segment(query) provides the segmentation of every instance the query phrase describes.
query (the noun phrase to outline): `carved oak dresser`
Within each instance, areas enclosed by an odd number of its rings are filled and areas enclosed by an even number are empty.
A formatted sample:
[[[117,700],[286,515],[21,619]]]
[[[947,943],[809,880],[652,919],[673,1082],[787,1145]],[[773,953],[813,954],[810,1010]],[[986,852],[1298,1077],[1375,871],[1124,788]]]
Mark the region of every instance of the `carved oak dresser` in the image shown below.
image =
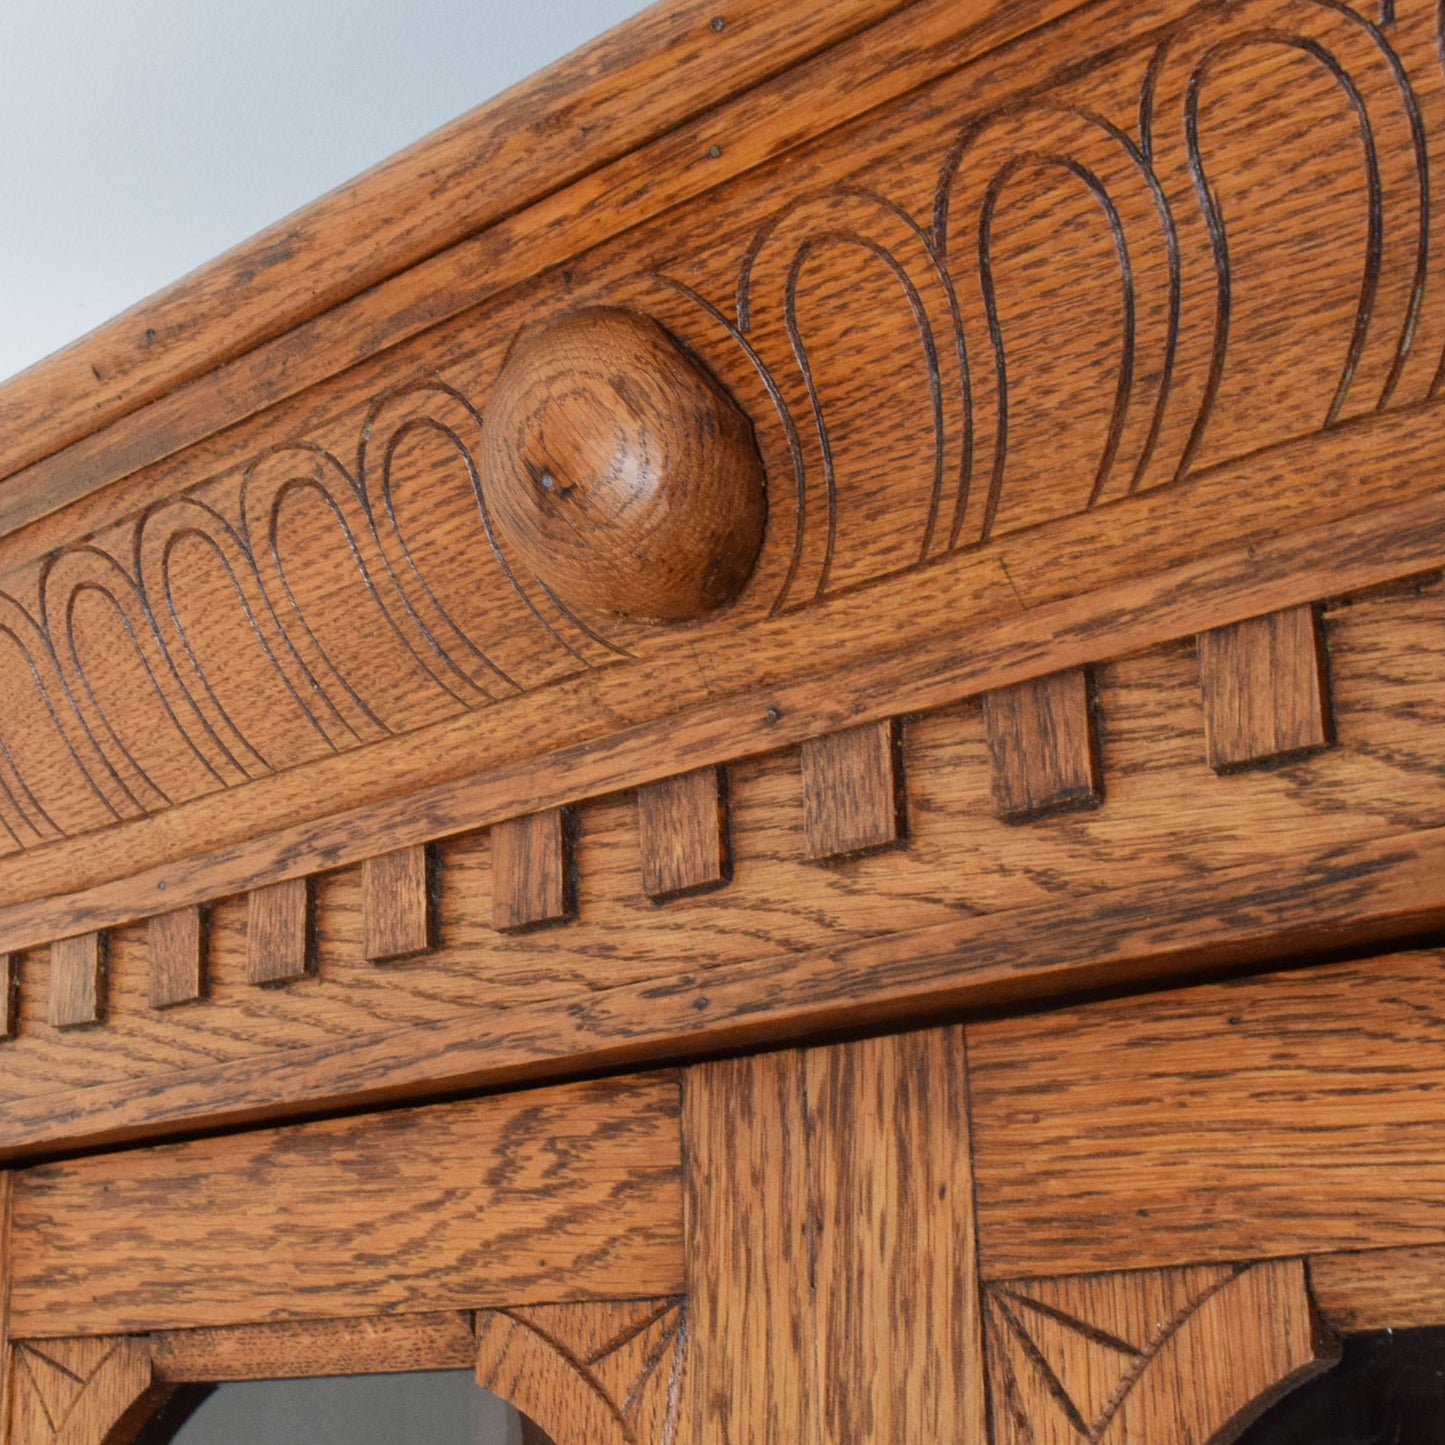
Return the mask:
[[[1445,1323],[1445,14],[1429,0],[670,0],[0,387],[0,1429],[6,1445],[124,1445],[185,1382],[465,1366],[560,1445],[842,1445],[904,1441],[1196,1445],[1227,1440],[1363,1329]]]

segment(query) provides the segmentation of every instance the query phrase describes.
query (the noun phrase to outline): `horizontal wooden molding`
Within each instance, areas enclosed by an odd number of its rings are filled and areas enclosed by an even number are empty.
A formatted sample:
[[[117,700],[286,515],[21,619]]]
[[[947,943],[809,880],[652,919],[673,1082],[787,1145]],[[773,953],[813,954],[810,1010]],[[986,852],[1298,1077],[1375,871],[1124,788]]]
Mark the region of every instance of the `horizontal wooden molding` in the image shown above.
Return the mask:
[[[1031,576],[1025,553],[1006,542],[894,587],[886,637],[867,593],[843,600],[803,624],[777,619],[716,636],[705,663],[711,686],[700,689],[694,650],[603,670],[579,685],[563,684],[506,705],[517,726],[498,735],[490,711],[433,729],[427,749],[406,738],[373,745],[396,762],[376,779],[345,757],[247,785],[230,824],[218,800],[208,798],[112,829],[103,852],[93,837],[55,844],[8,863],[0,877],[0,947],[17,951],[78,930],[95,929],[502,821],[525,809],[560,805],[791,744],[864,721],[928,709],[1067,668],[1084,666],[1275,609],[1350,593],[1445,566],[1445,490],[1408,497],[1409,482],[1445,458],[1445,439],[1412,439],[1400,418],[1354,429],[1349,445],[1321,437],[1203,476],[1175,493],[1172,518],[1165,493],[1153,493],[1058,528],[1059,549],[1093,556],[1100,587],[1071,595],[1058,579]],[[1270,503],[1270,482],[1289,475],[1309,476],[1323,513],[1337,487],[1365,509],[1338,520],[1291,528],[1293,505]],[[1153,572],[1132,572],[1142,554],[1156,562],[1197,549],[1204,518],[1235,497],[1227,531],[1245,544]],[[795,676],[758,687],[755,658],[760,645],[794,647],[807,638],[806,657]],[[496,758],[487,769],[430,783],[452,760],[474,759],[483,746]],[[558,729],[556,750],[539,757],[533,723],[546,715]],[[1379,457],[1366,481],[1354,469],[1367,451]],[[256,820],[268,816],[283,827],[257,832]],[[940,621],[959,612],[968,620],[954,628]],[[356,807],[370,785],[382,796]]]

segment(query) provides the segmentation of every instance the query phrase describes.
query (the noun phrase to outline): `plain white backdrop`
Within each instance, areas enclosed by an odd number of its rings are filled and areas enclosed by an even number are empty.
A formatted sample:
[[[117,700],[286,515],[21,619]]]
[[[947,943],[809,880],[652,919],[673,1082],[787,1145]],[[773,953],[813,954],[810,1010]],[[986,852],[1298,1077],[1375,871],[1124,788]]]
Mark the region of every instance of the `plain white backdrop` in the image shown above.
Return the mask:
[[[0,378],[8,377],[253,233],[535,71],[644,7],[641,0],[0,0]]]

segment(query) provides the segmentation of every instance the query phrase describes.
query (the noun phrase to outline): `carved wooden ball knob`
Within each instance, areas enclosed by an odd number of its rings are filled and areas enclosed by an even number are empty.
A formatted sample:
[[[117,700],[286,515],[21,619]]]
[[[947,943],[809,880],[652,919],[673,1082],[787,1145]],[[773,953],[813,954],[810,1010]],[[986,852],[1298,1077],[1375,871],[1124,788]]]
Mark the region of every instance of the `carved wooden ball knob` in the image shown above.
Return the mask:
[[[621,309],[586,308],[524,330],[512,346],[487,408],[484,430],[484,491],[494,524],[504,544],[566,606],[654,622],[678,622],[702,616],[738,596],[750,575],[761,547],[765,516],[764,478],[750,422],[717,382],[653,320]]]

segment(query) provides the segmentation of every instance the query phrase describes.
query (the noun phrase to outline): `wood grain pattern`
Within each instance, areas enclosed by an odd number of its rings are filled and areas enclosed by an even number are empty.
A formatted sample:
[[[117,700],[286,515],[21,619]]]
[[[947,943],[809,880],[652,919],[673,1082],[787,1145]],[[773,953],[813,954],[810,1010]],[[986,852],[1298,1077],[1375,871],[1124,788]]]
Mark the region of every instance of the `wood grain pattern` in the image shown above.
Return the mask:
[[[13,1345],[9,1445],[129,1445],[136,1432],[165,1399],[166,1388],[156,1382],[148,1351],[143,1340],[100,1338],[27,1340]]]
[[[819,861],[863,853],[892,846],[906,837],[906,800],[902,767],[901,728],[897,720],[887,720],[804,741],[801,751],[807,857]]]
[[[729,882],[731,865],[725,771],[720,768],[707,768],[644,785],[638,790],[638,819],[643,893],[657,902],[711,891]]]
[[[323,201],[314,233],[304,212],[222,259],[195,285],[182,283],[17,380],[0,397],[5,416],[27,412],[39,398],[58,420],[57,388],[76,406],[64,433],[82,439],[9,478],[0,499],[0,528],[11,530],[213,434],[221,417],[232,424],[405,341],[576,255],[583,220],[591,244],[613,237],[768,161],[833,127],[1076,7],[1073,0],[981,4],[961,13],[951,0],[917,0],[892,17],[899,0],[826,0],[802,13],[744,0],[713,30],[714,6],[668,4],[622,27],[614,44],[585,51],[580,75],[546,75],[482,111],[480,135],[468,116],[430,141],[344,190],[334,211]],[[94,366],[121,388],[138,344],[157,398],[142,407],[95,387]],[[307,319],[251,312],[245,299],[281,276]],[[44,456],[60,439],[51,419],[1,453],[5,472],[26,456]],[[375,281],[381,231],[421,242],[412,256],[396,253]],[[483,160],[498,142],[507,153],[499,173]],[[209,339],[192,348],[183,335],[196,323]],[[430,229],[436,218],[452,229],[452,246]],[[551,175],[536,170],[547,156],[566,159]],[[317,286],[317,268],[328,270],[336,290]],[[620,87],[647,91],[619,106]],[[835,69],[848,75],[848,85],[830,83]],[[624,154],[650,133],[659,138]],[[645,115],[641,132],[624,133]]]
[[[12,1248],[10,1223],[11,1211],[12,1177],[9,1171],[0,1171],[0,1445],[13,1445],[10,1430],[11,1406],[11,1371],[14,1352],[10,1342],[9,1313],[11,1259]]]
[[[104,1029],[58,1037],[47,1025],[48,949],[24,956],[27,1006],[19,1039],[0,1050],[0,1149],[8,1153],[164,1131],[196,1120],[257,1121],[291,1109],[392,1101],[434,1090],[542,1079],[568,1069],[693,1056],[741,1043],[785,1042],[807,1030],[898,1024],[953,1008],[999,1007],[1096,986],[1111,987],[1413,935],[1445,918],[1445,808],[1436,741],[1445,720],[1445,587],[1437,579],[1327,608],[1340,736],[1336,749],[1273,769],[1216,777],[1205,762],[1197,653],[1192,638],[1099,668],[1096,685],[1110,796],[1106,807],[1013,828],[992,817],[986,732],[976,704],[912,719],[904,737],[914,810],[911,844],[827,869],[804,863],[802,780],[794,753],[772,753],[729,769],[737,870],[727,890],[654,908],[641,893],[636,803],[627,794],[590,804],[579,812],[580,919],[568,928],[516,936],[492,932],[490,843],[480,834],[444,844],[443,947],[424,960],[382,973],[364,961],[361,868],[334,871],[318,882],[319,978],[302,990],[259,990],[245,986],[246,902],[224,901],[213,910],[212,995],[204,1007],[169,1013],[160,1031],[147,1014],[145,928],[113,934],[110,1021]]]
[[[1095,806],[1103,799],[1096,737],[1091,712],[1088,677],[1083,669],[1074,669],[983,695],[983,708],[989,738],[995,812],[1003,819],[1019,822],[1061,810]]]
[[[96,932],[58,940],[51,946],[49,1021],[52,1027],[59,1029],[82,1027],[102,1022],[106,1009],[106,940],[104,934]]]
[[[1439,954],[1417,953],[1202,986],[1053,1013],[1045,1032],[1031,1019],[969,1027],[980,1258],[987,1277],[1107,1270],[1188,1258],[1205,1261],[1427,1244],[1445,1240],[1445,1167],[1431,1141],[1441,1125],[1441,1068],[1434,1042]]]
[[[561,1445],[584,1441],[598,1445],[666,1445],[674,1439],[682,1391],[686,1305],[680,1297],[609,1302],[534,1306],[504,1311],[480,1311],[477,1317],[475,1355],[477,1384],[514,1404],[547,1437]]]
[[[573,1299],[680,1293],[682,1283],[678,1083],[669,1075],[599,1082],[71,1161],[29,1169],[16,1183],[12,1229],[27,1241],[11,1280],[11,1330],[17,1335],[174,1329],[387,1312],[449,1310],[556,1298],[560,1288]]]
[[[571,609],[612,622],[622,616],[654,622],[683,622],[703,616],[734,600],[748,582],[762,544],[766,507],[764,479],[750,421],[716,380],[651,318],[617,307],[585,307],[524,329],[512,344],[491,396],[482,454],[483,484],[500,536],[552,596]]]
[[[414,957],[436,945],[436,864],[433,852],[425,844],[395,851],[366,861],[363,867],[363,953],[370,962],[385,962]]]
[[[13,1039],[18,1031],[20,1012],[21,958],[19,954],[0,954],[0,1042]]]
[[[251,984],[276,984],[294,981],[315,972],[314,890],[309,879],[293,879],[252,890],[248,904],[246,977]]]
[[[566,809],[553,809],[496,824],[491,830],[494,883],[491,924],[500,933],[516,932],[563,923],[576,915],[576,878],[572,844],[573,820]]]
[[[206,989],[206,921],[202,908],[192,907],[158,915],[148,921],[149,975],[149,1000],[151,1008],[162,1009],[204,998]]]
[[[1220,772],[1282,757],[1327,747],[1331,739],[1330,711],[1318,617],[1313,607],[1297,607],[1201,634],[1199,641],[1206,740],[1210,765]]]
[[[818,4],[803,14],[783,14],[756,0],[731,5],[723,28],[712,28],[715,6],[699,3],[657,5],[223,256],[4,386],[0,414],[41,418],[35,437],[10,439],[0,458],[0,476],[157,397],[196,375],[444,248],[743,88],[758,83],[898,9],[898,0]]]
[[[684,1116],[688,1178],[690,1286],[687,1441],[809,1439],[839,1445],[861,1439],[984,1439],[983,1349],[976,1282],[962,1030],[948,1029],[701,1066],[686,1074]]]
[[[536,275],[482,331],[462,317],[290,404],[127,487],[123,519],[61,539],[5,569],[19,649],[37,660],[36,742],[45,758],[20,767],[38,808],[14,782],[17,853],[85,837],[68,864],[98,874],[92,830],[113,828],[110,868],[187,856],[180,834],[221,847],[367,800],[378,803],[482,766],[450,723],[536,769],[535,714],[587,732],[565,697],[481,725],[475,715],[657,645],[624,629],[581,635],[497,560],[465,480],[505,341],[518,320],[609,298],[657,314],[748,404],[774,478],[774,536],[730,626],[831,612],[831,603],[926,574],[929,627],[980,614],[955,588],[962,561],[1007,536],[1022,538],[988,577],[1017,613],[1042,573],[1068,594],[1086,591],[1095,568],[1064,523],[1095,512],[1139,543],[1138,568],[1167,566],[1157,544],[1130,528],[1155,492],[1173,553],[1211,554],[1238,514],[1227,504],[1201,532],[1178,504],[1181,490],[1216,467],[1309,437],[1350,450],[1352,430],[1385,414],[1421,436],[1443,337],[1423,298],[1432,255],[1419,239],[1432,158],[1413,110],[1439,64],[1420,52],[1421,13],[1386,31],[1345,8],[1299,14],[1300,46],[1263,45],[1249,9],[1142,10],[1132,19],[1106,6],[1070,19],[965,73],[937,53],[929,85],[816,148],[777,161],[688,216],[630,236],[571,286]],[[1264,501],[1291,519],[1368,508],[1357,467],[1347,504],[1290,484]],[[1190,75],[1222,53],[1229,100],[1189,123]],[[870,598],[869,653],[890,648],[902,618]],[[1290,205],[1303,165],[1316,200],[1307,227]],[[122,833],[205,799],[189,825]],[[1358,161],[1362,123],[1382,172],[1373,188]],[[811,625],[790,656],[836,656]],[[829,299],[842,293],[867,323],[842,327]],[[1068,265],[1032,267],[1039,243],[1060,245]],[[786,669],[784,651],[752,645],[746,661]],[[107,726],[118,697],[143,700],[142,712]],[[333,750],[371,757],[364,770],[334,767]],[[386,481],[415,501],[386,516]],[[1218,206],[1229,208],[1237,245],[1222,247]],[[1415,467],[1406,487],[1418,496],[1435,469]],[[624,689],[635,723],[640,666]],[[612,732],[597,705],[589,741]],[[673,711],[684,699],[664,689],[654,706]],[[1355,109],[1320,54],[1349,79]]]
[[[1281,1396],[1332,1363],[1337,1353],[1318,1342],[1302,1263],[1290,1259],[1247,1266],[1203,1266],[1075,1278],[1018,1281],[992,1285],[986,1292],[993,1431],[997,1445],[1072,1445],[1080,1439],[1111,1445],[1143,1440],[1195,1445],[1230,1438]]]
[[[1311,1293],[1323,1318],[1340,1333],[1435,1326],[1445,1319],[1445,1244],[1320,1254],[1308,1260]]]
[[[455,1311],[211,1328],[153,1332],[147,1342],[157,1378],[169,1384],[292,1378],[473,1368],[477,1346],[468,1313]]]

